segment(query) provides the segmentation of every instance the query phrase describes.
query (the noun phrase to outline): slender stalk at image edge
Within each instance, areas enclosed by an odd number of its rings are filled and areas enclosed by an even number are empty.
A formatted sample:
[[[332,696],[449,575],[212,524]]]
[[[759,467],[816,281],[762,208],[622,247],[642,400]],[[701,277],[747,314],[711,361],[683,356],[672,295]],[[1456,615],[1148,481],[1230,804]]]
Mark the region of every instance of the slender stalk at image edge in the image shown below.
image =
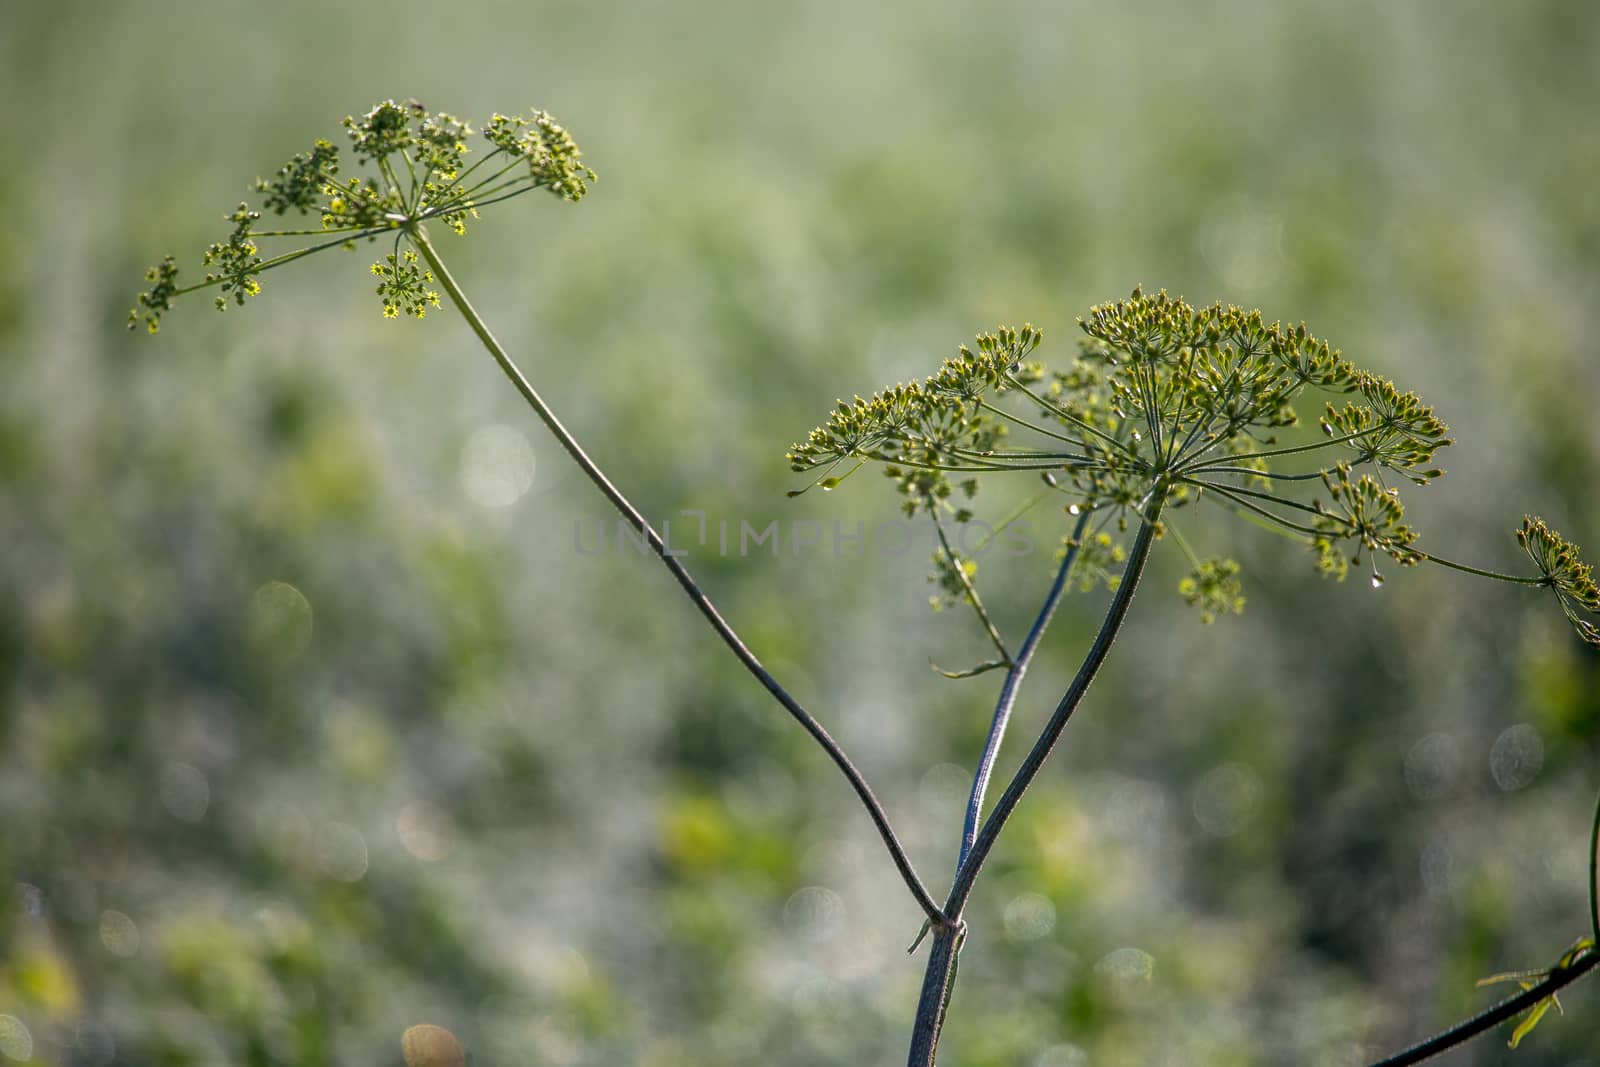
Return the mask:
[[[410,229],[410,236],[451,300],[498,366],[573,460],[631,526],[640,534],[740,662],[818,743],[846,777],[871,818],[905,884],[932,925],[941,931],[953,927],[921,880],[881,806],[863,776],[824,727],[778,683],[732,629],[681,563],[667,551],[664,540],[597,466],[531,385],[470,303],[419,225]]]
[[[1600,964],[1600,798],[1598,796],[1590,832],[1588,895],[1592,944],[1587,951],[1579,955],[1566,966],[1557,966],[1539,983],[1434,1036],[1376,1063],[1370,1067],[1402,1067],[1421,1062],[1469,1040],[1532,1007],[1542,1000],[1576,981]]]
[[[1600,964],[1600,950],[1591,949],[1574,960],[1570,966],[1553,968],[1548,977],[1528,989],[1493,1006],[1463,1022],[1389,1058],[1374,1063],[1371,1067],[1404,1067],[1421,1062],[1459,1045],[1512,1018],[1582,977]]]

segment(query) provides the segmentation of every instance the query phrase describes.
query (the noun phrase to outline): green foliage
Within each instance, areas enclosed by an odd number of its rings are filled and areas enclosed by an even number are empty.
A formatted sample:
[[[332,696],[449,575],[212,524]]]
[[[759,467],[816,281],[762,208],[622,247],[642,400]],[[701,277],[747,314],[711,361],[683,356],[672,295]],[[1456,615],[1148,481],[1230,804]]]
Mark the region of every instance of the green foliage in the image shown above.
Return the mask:
[[[196,286],[178,286],[176,260],[169,256],[145,275],[153,287],[139,294],[127,321],[131,330],[141,323],[153,334],[178,296],[200,289],[219,287],[216,307],[225,311],[230,297],[238,306],[261,291],[261,273],[333,247],[356,248],[357,242],[393,235],[396,249],[371,268],[384,282],[377,288],[385,318],[423,317],[428,306],[438,306],[438,296],[427,288],[433,277],[416,265],[416,253],[400,245],[413,240],[421,225],[436,218],[460,236],[481,208],[541,188],[566,201],[580,201],[595,177],[570,134],[545,112],[534,110],[529,117],[493,115],[481,133],[489,149],[469,164],[471,125],[444,112],[430,114],[420,103],[386,100],[359,118],[346,117],[343,122],[356,163],[369,172],[341,178],[338,146],[323,138],[287,162],[269,179],[258,179],[253,188],[261,197],[260,211],[243,202],[227,219],[235,225],[228,238],[207,248],[203,263],[214,268]],[[318,229],[258,230],[262,212],[318,217]],[[330,238],[262,258],[260,239]]]

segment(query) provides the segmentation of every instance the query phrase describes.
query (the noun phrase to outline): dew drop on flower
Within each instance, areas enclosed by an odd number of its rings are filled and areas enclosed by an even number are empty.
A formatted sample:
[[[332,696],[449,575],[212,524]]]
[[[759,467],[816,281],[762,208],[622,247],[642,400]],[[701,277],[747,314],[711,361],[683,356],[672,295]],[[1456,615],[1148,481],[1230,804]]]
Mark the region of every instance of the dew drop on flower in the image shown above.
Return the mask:
[[[819,484],[820,488],[825,492],[830,492],[840,484],[840,478],[836,477],[829,477],[822,480]]]
[[[1067,507],[1067,513],[1072,516],[1077,516],[1081,514],[1081,507],[1075,503]]]
[[[1378,572],[1374,571],[1371,578],[1371,586],[1375,589],[1380,588],[1384,582],[1384,576]]]

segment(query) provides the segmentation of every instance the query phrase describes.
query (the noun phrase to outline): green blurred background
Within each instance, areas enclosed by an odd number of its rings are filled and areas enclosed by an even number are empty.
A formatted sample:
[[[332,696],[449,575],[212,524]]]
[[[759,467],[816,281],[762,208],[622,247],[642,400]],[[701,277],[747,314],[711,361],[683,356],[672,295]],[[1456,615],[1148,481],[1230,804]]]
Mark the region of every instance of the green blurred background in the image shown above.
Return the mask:
[[[653,519],[873,523],[895,515],[893,494],[867,476],[791,502],[783,452],[840,397],[924,373],[978,329],[1028,319],[1047,329],[1046,356],[1071,354],[1077,314],[1140,283],[1294,319],[1428,399],[1458,434],[1446,480],[1409,500],[1427,548],[1492,567],[1518,568],[1512,529],[1528,510],[1599,550],[1596,327],[1600,327],[1600,6],[1583,0],[1095,5],[1059,2],[344,5],[12,1],[0,29],[8,164],[0,175],[0,971],[0,1064],[399,1064],[408,1026],[448,1027],[479,1064],[890,1064],[902,1059],[922,961],[903,954],[921,918],[839,777],[714,640],[654,561],[573,551],[573,526],[610,520],[453,314],[382,322],[363,250],[271,274],[257,303],[222,316],[190,297],[155,340],[122,328],[145,265],[172,250],[190,275],[249,182],[385,96],[471,117],[543,106],[571,128],[602,178],[581,206],[528,198],[498,209],[443,251],[485,315],[580,438]],[[1487,1004],[1476,977],[1550,963],[1585,926],[1586,835],[1600,772],[1600,671],[1545,598],[1440,571],[1394,573],[1382,590],[1320,582],[1306,552],[1242,524],[1190,525],[1190,538],[1246,561],[1246,615],[1205,628],[1173,593],[1182,557],[1164,545],[1122,643],[980,882],[944,1051],[950,1065],[1358,1065]],[[983,659],[982,637],[964,613],[928,613],[925,554],[834,559],[829,545],[776,558],[695,548],[689,562],[753,646],[859,759],[937,890],[944,886],[996,676],[949,683],[927,668]],[[1501,1030],[1444,1063],[1600,1064],[1600,988],[1589,982],[1513,1054]],[[1017,731],[1042,722],[1099,618],[1100,597],[1070,599],[1019,705]],[[1021,632],[1050,569],[1044,553],[983,575],[1002,627]]]

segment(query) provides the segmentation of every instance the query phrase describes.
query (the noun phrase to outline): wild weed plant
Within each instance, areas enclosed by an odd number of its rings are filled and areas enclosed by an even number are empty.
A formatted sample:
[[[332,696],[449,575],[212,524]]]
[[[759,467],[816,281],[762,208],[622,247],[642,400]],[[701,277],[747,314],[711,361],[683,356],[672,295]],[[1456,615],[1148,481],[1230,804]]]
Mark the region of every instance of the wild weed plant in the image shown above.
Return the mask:
[[[1600,589],[1575,546],[1538,517],[1525,516],[1515,532],[1531,573],[1506,574],[1435,555],[1405,518],[1400,488],[1425,486],[1443,474],[1436,456],[1453,441],[1445,424],[1417,395],[1352,362],[1309,332],[1230,305],[1197,307],[1161,292],[1100,304],[1078,321],[1084,335],[1071,361],[1053,368],[1036,358],[1044,335],[1031,324],[982,334],[926,379],[843,402],[787,456],[793,470],[814,475],[809,487],[833,489],[866,465],[877,465],[895,487],[907,517],[928,521],[934,532],[935,605],[970,608],[992,653],[975,666],[940,672],[955,680],[996,673],[1001,679],[966,805],[956,870],[942,904],[930,892],[864,777],[822,725],[762,665],[652,526],[586,453],[493,334],[444,263],[428,231],[431,221],[462,235],[483,209],[540,189],[570,203],[581,200],[595,179],[570,134],[546,113],[491,117],[479,130],[452,116],[390,99],[343,123],[355,174],[342,170],[340,146],[323,139],[255,185],[256,207],[245,201],[227,217],[232,231],[205,250],[203,280],[184,286],[171,255],[150,269],[128,324],[155,333],[179,296],[214,289],[217,309],[240,306],[261,292],[263,274],[320,252],[377,243],[383,255],[369,266],[384,317],[422,317],[448,300],[561,447],[661,561],[728,649],[833,760],[873,822],[903,882],[927,918],[911,949],[931,941],[910,1042],[910,1067],[932,1067],[967,933],[964,911],[983,866],[1116,642],[1157,541],[1175,545],[1189,567],[1176,592],[1208,625],[1245,607],[1239,561],[1202,554],[1182,531],[1188,510],[1213,506],[1305,547],[1317,573],[1342,582],[1353,569],[1375,588],[1388,581],[1385,571],[1429,564],[1484,578],[1547,590],[1583,641],[1600,647]],[[986,805],[992,777],[1025,677],[1066,592],[1105,588],[1110,606],[1073,679],[992,807]],[[1522,1015],[1509,1041],[1515,1047],[1558,1001],[1557,992],[1600,965],[1599,803],[1589,841],[1588,929],[1547,968],[1493,975],[1479,983],[1515,982],[1522,991],[1376,1066],[1417,1063]],[[981,596],[971,529],[987,538],[1040,508],[1061,524],[1055,568],[1022,641],[1004,636]],[[978,519],[979,488],[1002,477],[1036,482],[1024,504],[988,522]],[[1315,430],[1301,425],[1300,406],[1309,392],[1324,400]],[[408,1031],[407,1057],[427,1042]],[[307,221],[263,226],[266,215]]]

